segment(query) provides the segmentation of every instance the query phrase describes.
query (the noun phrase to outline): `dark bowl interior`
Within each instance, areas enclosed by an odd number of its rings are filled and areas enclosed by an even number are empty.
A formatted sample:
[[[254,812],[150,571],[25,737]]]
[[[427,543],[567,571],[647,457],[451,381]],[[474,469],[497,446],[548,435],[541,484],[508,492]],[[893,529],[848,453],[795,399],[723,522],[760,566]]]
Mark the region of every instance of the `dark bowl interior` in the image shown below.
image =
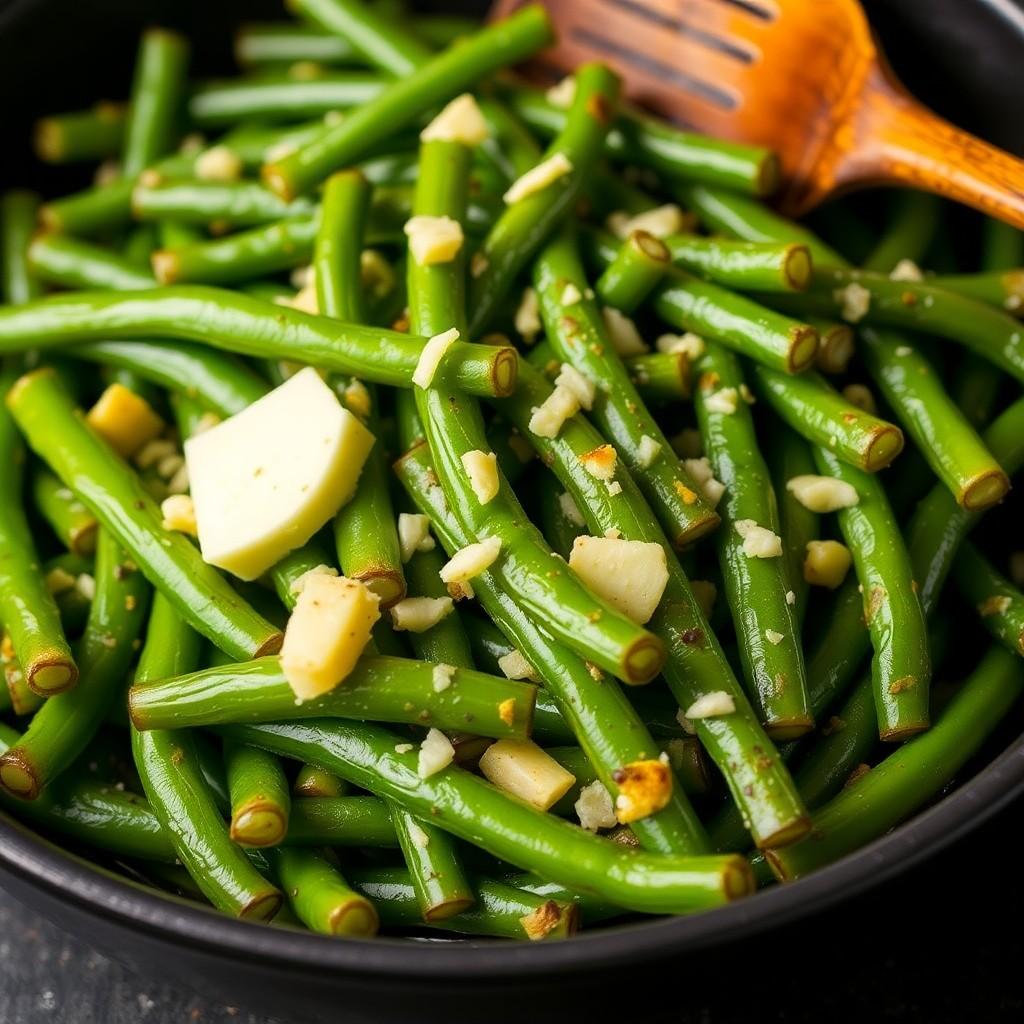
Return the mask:
[[[733,954],[713,950],[729,942],[741,961],[757,951],[757,934],[826,908],[901,872],[981,822],[1024,789],[1024,737],[1015,738],[1019,720],[1000,733],[954,791],[921,815],[867,848],[801,882],[771,889],[714,913],[603,929],[564,943],[537,946],[490,942],[331,941],[312,935],[240,923],[148,890],[69,853],[0,813],[0,882],[16,896],[60,925],[150,976],[195,987],[208,996],[268,1012],[359,1021],[404,1020],[434,1016],[462,1013],[480,996],[494,1021],[529,1011],[535,1017],[561,1016],[596,999],[609,1011],[664,974],[664,959],[687,953],[683,974],[721,984]],[[137,32],[147,23],[181,26],[195,40],[200,73],[228,69],[230,28],[240,20],[279,16],[281,5],[273,0],[150,0],[20,0],[0,2],[0,96],[6,97],[3,182],[56,190],[75,184],[66,170],[36,167],[29,156],[28,129],[37,115],[124,94]],[[1020,64],[1024,53],[1024,10],[1011,0],[873,0],[866,5],[897,71],[921,95],[949,117],[1016,152],[1024,152],[1024,124],[1019,115]],[[483,4],[448,2],[423,6],[480,10]],[[747,984],[771,984],[751,970]],[[598,983],[603,972],[613,983]]]

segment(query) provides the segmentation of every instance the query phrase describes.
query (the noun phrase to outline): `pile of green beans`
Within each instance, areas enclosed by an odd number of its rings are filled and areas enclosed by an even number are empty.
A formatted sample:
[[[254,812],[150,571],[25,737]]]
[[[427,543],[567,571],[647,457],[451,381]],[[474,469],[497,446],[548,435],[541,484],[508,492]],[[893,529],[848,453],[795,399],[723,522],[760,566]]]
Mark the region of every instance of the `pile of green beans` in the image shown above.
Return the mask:
[[[346,938],[439,933],[548,942],[625,916],[703,912],[814,871],[865,846],[931,802],[989,742],[1024,690],[1024,547],[1014,529],[1015,478],[1024,466],[1024,235],[984,220],[976,247],[940,254],[942,202],[920,194],[847,197],[824,225],[871,223],[871,244],[838,227],[823,238],[768,206],[781,172],[770,150],[683,132],[623,102],[617,74],[595,62],[547,94],[523,84],[511,69],[552,42],[552,22],[538,4],[482,28],[455,16],[407,16],[399,0],[286,0],[292,19],[241,26],[235,38],[236,77],[192,80],[188,39],[158,27],[143,33],[125,97],[40,118],[31,140],[41,162],[103,169],[69,196],[8,191],[0,203],[0,653],[0,811],[224,914]],[[258,581],[245,583],[205,562],[198,543],[166,524],[160,502],[182,484],[187,438],[245,410],[306,366],[377,439],[351,499]],[[297,702],[280,650],[306,574],[327,569],[376,593],[382,614],[354,667],[333,691]],[[152,445],[122,458],[85,414],[114,382],[148,405],[163,427]],[[468,582],[441,580],[447,560],[472,544],[498,540],[497,555]],[[412,218],[440,219],[460,240],[454,254],[422,256]],[[449,611],[419,632],[399,629],[405,600]],[[425,357],[452,328],[458,335],[424,381]],[[546,802],[528,800],[546,775],[566,781]],[[451,751],[439,766],[427,763],[430,744]],[[523,777],[494,768],[501,750]]]

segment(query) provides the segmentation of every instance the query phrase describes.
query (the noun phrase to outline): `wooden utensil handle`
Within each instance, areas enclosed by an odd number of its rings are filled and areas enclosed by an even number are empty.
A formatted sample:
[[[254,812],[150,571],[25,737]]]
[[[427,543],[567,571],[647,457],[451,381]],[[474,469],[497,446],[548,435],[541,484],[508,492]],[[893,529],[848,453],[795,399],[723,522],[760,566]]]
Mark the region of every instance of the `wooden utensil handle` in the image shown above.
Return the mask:
[[[877,183],[900,184],[930,191],[971,206],[1024,230],[1024,162],[952,125],[912,98],[879,67],[866,81],[859,106],[851,115],[857,144],[847,151],[836,170],[835,186]]]

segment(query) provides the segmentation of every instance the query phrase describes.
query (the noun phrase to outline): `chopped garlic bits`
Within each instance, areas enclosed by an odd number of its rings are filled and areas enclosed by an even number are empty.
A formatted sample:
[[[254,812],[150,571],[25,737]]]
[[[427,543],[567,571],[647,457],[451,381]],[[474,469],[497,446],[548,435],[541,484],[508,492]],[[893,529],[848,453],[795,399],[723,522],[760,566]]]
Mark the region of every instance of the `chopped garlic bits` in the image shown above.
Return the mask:
[[[486,505],[497,495],[499,487],[499,478],[497,466],[497,458],[494,452],[485,452],[478,450],[473,450],[463,454],[461,460],[470,482],[470,486],[481,505]]]
[[[204,181],[227,182],[236,182],[242,177],[243,165],[241,158],[226,146],[216,145],[199,154],[194,163],[193,171],[196,178]]]
[[[527,428],[537,436],[551,439],[557,437],[566,420],[577,413],[580,408],[579,400],[574,392],[563,386],[557,386],[539,407],[534,408]]]
[[[458,221],[446,216],[417,215],[411,218],[404,226],[404,232],[408,238],[410,251],[416,263],[421,266],[435,265],[449,262],[454,259],[462,247],[464,240],[462,228]]]
[[[433,120],[421,131],[420,138],[421,142],[436,141],[456,142],[470,147],[478,145],[489,137],[489,128],[473,96],[467,92],[450,101]]]
[[[716,507],[725,491],[725,485],[716,479],[713,474],[713,470],[708,457],[688,458],[683,460],[683,467],[698,487],[705,499],[711,507]]]
[[[794,477],[787,481],[786,489],[792,493],[799,503],[812,512],[828,513],[859,504],[859,497],[854,487],[848,483],[831,477],[807,474]]]
[[[429,535],[430,521],[426,515],[415,513],[400,513],[398,517],[397,528],[400,546],[401,559],[403,563],[407,563],[415,552],[433,550],[435,546],[435,540]]]
[[[501,739],[488,747],[481,757],[479,764],[481,772],[493,785],[526,801],[541,810],[547,810],[561,798],[575,784],[575,777],[531,740]]]
[[[412,382],[422,389],[428,388],[431,384],[445,353],[460,337],[459,331],[454,327],[443,333],[431,337],[425,345],[421,353],[415,370],[412,376]]]
[[[514,327],[527,345],[533,344],[542,327],[539,310],[539,300],[536,292],[532,287],[528,287],[524,290],[514,317]]]
[[[723,387],[707,395],[704,400],[705,407],[709,412],[727,415],[732,415],[737,411],[739,394],[737,388],[731,387]]]
[[[255,579],[290,552],[308,541],[351,497],[375,439],[359,419],[343,407],[334,393],[312,368],[306,368],[240,412],[184,444],[203,559],[246,580]]]
[[[501,539],[496,535],[466,546],[457,552],[441,569],[439,573],[441,580],[447,584],[464,584],[488,569],[498,557],[501,547]]]
[[[735,703],[731,695],[724,691],[715,691],[701,695],[684,713],[685,718],[692,721],[706,718],[717,717],[730,714],[735,711]]]
[[[856,282],[852,282],[842,288],[836,290],[833,294],[835,299],[840,305],[840,313],[843,319],[850,323],[857,323],[869,312],[871,300],[871,292],[862,285]]]
[[[781,556],[783,552],[781,538],[771,530],[760,526],[753,520],[745,519],[734,522],[734,529],[743,539],[743,546],[744,552],[747,557],[769,558]]]
[[[162,420],[145,400],[123,385],[117,382],[108,386],[86,415],[86,423],[123,457],[129,458],[158,436],[165,427]]]
[[[835,589],[842,583],[852,563],[852,555],[844,545],[834,540],[810,541],[806,547],[806,554],[803,566],[804,579],[810,584]]]
[[[176,494],[168,497],[161,503],[162,525],[164,529],[181,532],[194,536],[198,535],[194,507],[192,498],[184,494]]]
[[[894,281],[911,282],[923,282],[924,275],[921,269],[914,260],[907,258],[901,258],[889,275],[890,279]]]
[[[394,604],[390,610],[393,630],[406,631],[417,633],[425,632],[452,613],[455,606],[451,597],[408,597]]]
[[[612,778],[620,790],[615,801],[617,819],[622,825],[642,819],[663,809],[671,798],[672,788],[672,777],[667,764],[659,758],[632,762],[615,771]]]
[[[611,795],[601,781],[596,779],[582,788],[574,807],[581,826],[589,831],[595,832],[602,828],[612,828],[618,823]]]
[[[557,152],[525,173],[511,185],[503,197],[506,204],[513,205],[553,184],[572,172],[573,166],[568,157],[562,152]]]
[[[420,746],[418,757],[417,772],[420,778],[427,778],[441,771],[454,761],[454,747],[446,735],[442,732],[434,728],[430,728],[427,735]]]
[[[361,581],[314,572],[308,575],[286,627],[280,658],[283,674],[299,700],[312,699],[332,690],[349,675],[370,639],[372,627],[380,617],[378,597]]]
[[[643,468],[649,468],[661,452],[662,445],[651,437],[645,434],[641,438],[637,451],[637,460],[639,465]]]
[[[576,82],[574,76],[568,75],[546,91],[546,97],[549,103],[562,110],[569,110],[575,98],[576,88]]]
[[[619,237],[626,238],[635,231],[644,231],[658,239],[664,239],[671,235],[681,233],[686,228],[686,218],[679,206],[675,204],[664,204],[635,215],[624,221],[616,224],[617,229],[623,232]]]
[[[643,340],[633,320],[614,307],[604,306],[601,311],[606,331],[614,349],[621,356],[625,357],[642,354],[648,352],[649,348]]]
[[[699,335],[686,331],[683,335],[663,334],[656,339],[655,346],[657,351],[667,354],[682,354],[688,357],[691,362],[698,360],[704,354],[706,346],[704,340]]]
[[[513,648],[512,650],[498,659],[498,666],[506,678],[513,680],[527,680],[538,683],[541,681],[539,676],[531,664],[518,649]]]
[[[599,480],[608,481],[614,477],[617,465],[617,452],[611,444],[604,444],[579,456],[579,460],[590,475]]]
[[[661,544],[601,537],[580,536],[575,539],[568,564],[592,591],[638,624],[646,623],[655,611],[668,581],[666,554]]]
[[[559,301],[564,306],[574,305],[582,301],[583,296],[578,287],[570,281],[565,286],[563,290]]]
[[[558,375],[555,379],[555,387],[562,387],[571,392],[576,398],[580,407],[586,410],[591,410],[596,392],[596,387],[593,381],[581,373],[574,367],[567,363],[562,363]]]
[[[574,526],[581,527],[584,525],[584,520],[576,503],[572,495],[567,492],[563,492],[558,498],[560,508],[567,521]]]
[[[438,693],[443,692],[449,688],[452,684],[453,678],[457,670],[454,666],[448,664],[440,663],[435,665],[432,671],[432,687],[434,691]]]

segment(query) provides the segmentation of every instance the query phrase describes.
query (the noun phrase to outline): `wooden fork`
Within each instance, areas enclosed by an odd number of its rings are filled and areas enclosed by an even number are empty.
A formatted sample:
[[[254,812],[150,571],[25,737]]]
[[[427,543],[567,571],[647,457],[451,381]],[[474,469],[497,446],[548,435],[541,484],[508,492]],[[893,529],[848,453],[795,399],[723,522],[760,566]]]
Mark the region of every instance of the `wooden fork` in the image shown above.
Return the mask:
[[[602,60],[623,75],[627,96],[692,130],[774,148],[780,159],[784,180],[777,201],[794,216],[855,185],[896,184],[932,191],[1024,228],[1024,162],[949,124],[912,98],[898,82],[879,51],[858,0],[549,0],[547,5],[558,32],[558,42],[528,69],[530,76],[551,78],[584,61]],[[528,0],[498,0],[492,11],[506,15]]]

